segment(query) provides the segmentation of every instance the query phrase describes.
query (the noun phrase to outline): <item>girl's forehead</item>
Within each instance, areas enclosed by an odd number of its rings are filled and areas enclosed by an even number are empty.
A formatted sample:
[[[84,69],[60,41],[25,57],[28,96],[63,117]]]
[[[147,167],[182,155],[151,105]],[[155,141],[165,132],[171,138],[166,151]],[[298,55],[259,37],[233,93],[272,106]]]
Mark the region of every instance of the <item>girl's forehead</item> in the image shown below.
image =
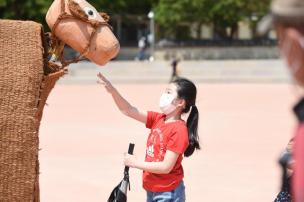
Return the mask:
[[[177,91],[177,87],[176,84],[172,83],[170,83],[167,87],[166,89],[169,90],[173,91]]]

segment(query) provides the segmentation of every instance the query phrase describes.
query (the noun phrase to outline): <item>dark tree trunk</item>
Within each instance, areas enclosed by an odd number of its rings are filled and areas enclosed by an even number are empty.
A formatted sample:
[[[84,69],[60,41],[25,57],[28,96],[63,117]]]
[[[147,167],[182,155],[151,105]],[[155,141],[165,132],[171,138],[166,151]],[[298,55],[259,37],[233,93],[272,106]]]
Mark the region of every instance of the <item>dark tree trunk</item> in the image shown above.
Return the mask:
[[[196,34],[197,36],[196,37],[197,39],[201,39],[201,35],[202,31],[201,28],[202,24],[203,23],[199,22],[196,29],[197,33]]]
[[[215,23],[214,26],[214,39],[225,39],[229,38],[227,32],[226,27],[224,27],[219,24]]]
[[[231,26],[231,30],[229,38],[232,39],[237,39],[238,38],[238,34],[239,28],[238,23],[236,23]]]

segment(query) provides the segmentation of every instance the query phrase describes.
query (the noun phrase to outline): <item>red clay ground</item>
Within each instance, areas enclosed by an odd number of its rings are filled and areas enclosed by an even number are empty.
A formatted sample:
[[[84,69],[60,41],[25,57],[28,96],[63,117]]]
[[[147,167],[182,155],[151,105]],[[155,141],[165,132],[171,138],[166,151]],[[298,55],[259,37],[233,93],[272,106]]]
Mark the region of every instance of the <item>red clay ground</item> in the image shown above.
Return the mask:
[[[202,150],[189,159],[184,159],[185,178],[187,201],[192,202],[272,202],[279,189],[280,177],[280,171],[276,161],[280,153],[291,136],[295,121],[290,110],[295,100],[293,88],[286,84],[198,84],[198,105],[200,112],[200,134],[202,145]],[[57,85],[48,100],[49,105],[45,109],[40,132],[40,145],[42,149],[40,153],[41,173],[40,179],[41,189],[41,201],[46,202],[105,202],[114,186],[121,180],[123,168],[122,159],[123,154],[127,149],[129,141],[136,143],[135,152],[139,158],[144,158],[146,136],[150,133],[143,125],[124,116],[117,110],[108,93],[101,87],[97,85]],[[158,99],[166,84],[120,84],[116,86],[129,101],[140,108],[154,110],[158,110]],[[130,202],[145,202],[145,192],[141,187],[141,171],[131,169],[131,191],[128,195]]]

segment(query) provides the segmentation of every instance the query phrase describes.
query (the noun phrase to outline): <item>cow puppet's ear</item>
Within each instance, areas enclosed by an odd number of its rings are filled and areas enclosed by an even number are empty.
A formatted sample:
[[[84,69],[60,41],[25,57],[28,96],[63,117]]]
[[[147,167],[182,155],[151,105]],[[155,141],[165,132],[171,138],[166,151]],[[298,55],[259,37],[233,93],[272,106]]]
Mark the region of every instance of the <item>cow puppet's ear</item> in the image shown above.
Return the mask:
[[[110,18],[110,17],[107,13],[101,12],[99,12],[100,16],[106,21],[104,22],[109,22]]]
[[[69,0],[68,5],[70,11],[74,17],[81,19],[88,19],[88,16],[83,9],[82,9],[78,3],[72,0]]]

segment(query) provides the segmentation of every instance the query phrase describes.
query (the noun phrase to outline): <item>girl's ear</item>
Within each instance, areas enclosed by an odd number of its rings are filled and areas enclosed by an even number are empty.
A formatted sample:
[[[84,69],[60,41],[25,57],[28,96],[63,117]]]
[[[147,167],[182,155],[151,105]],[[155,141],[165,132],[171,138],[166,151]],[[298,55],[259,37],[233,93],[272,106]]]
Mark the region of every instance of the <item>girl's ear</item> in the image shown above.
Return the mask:
[[[184,109],[186,106],[186,101],[183,99],[178,99],[177,102],[178,100],[177,105],[178,107],[182,107]]]

